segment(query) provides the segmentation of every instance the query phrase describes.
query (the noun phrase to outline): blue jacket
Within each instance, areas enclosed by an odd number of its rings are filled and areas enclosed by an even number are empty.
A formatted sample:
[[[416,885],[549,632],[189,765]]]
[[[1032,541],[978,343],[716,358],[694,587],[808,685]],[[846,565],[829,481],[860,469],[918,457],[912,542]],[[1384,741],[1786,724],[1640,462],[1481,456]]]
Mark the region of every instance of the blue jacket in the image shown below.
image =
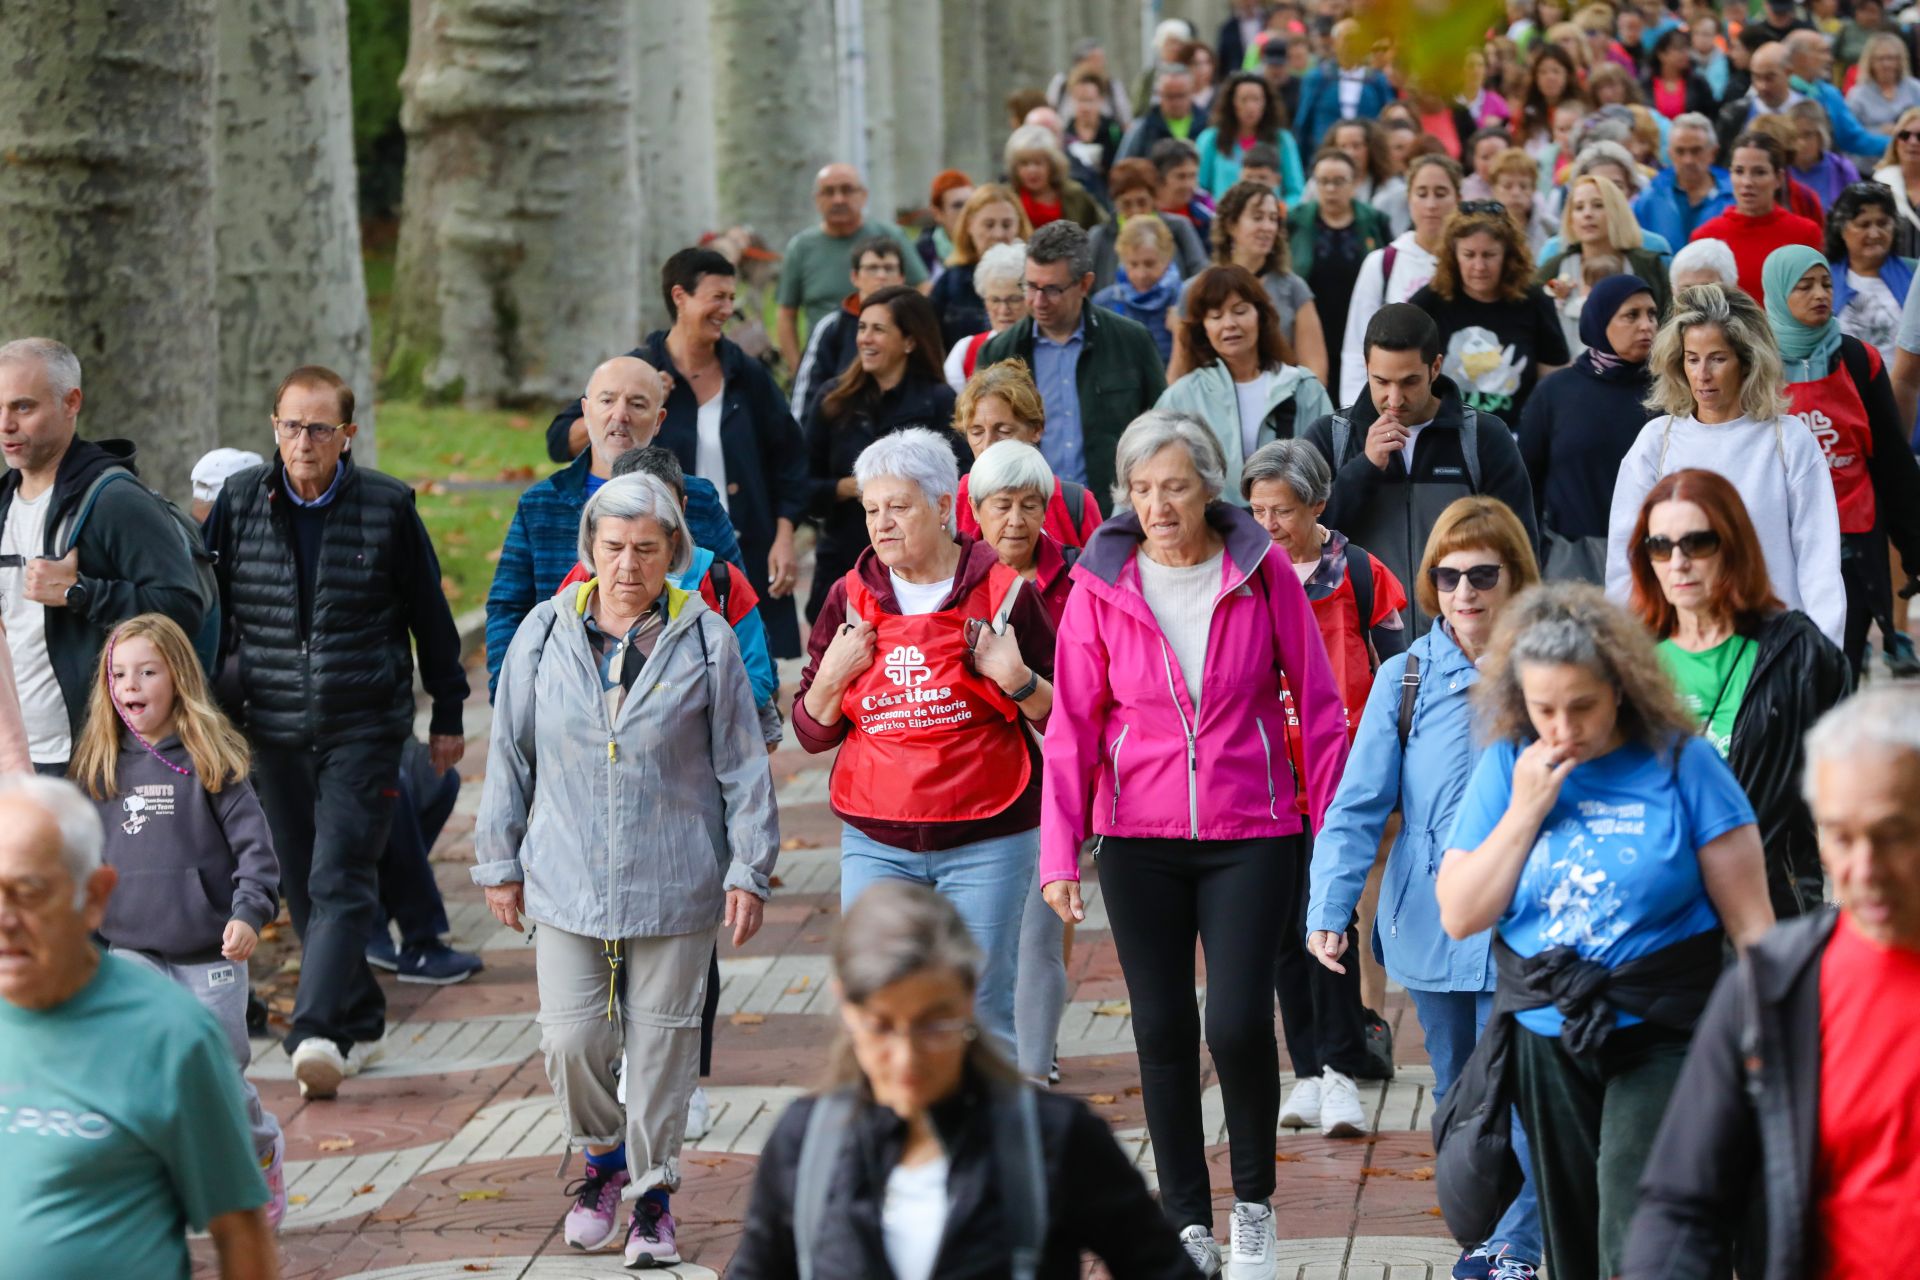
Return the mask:
[[[1218,201],[1239,179],[1244,155],[1238,141],[1232,141],[1226,154],[1220,152],[1217,145],[1217,130],[1209,126],[1194,143],[1200,154],[1199,185]],[[1271,140],[1281,158],[1281,188],[1276,193],[1288,208],[1298,203],[1304,193],[1306,178],[1297,141],[1290,131],[1282,130]]]
[[[1313,846],[1306,930],[1343,932],[1352,920],[1387,821],[1397,803],[1404,821],[1386,862],[1374,932],[1374,947],[1391,978],[1410,990],[1491,992],[1496,978],[1490,955],[1491,930],[1461,941],[1450,939],[1441,927],[1435,888],[1439,863],[1480,750],[1468,697],[1478,671],[1442,626],[1436,625],[1409,646],[1420,662],[1411,731],[1404,752],[1399,741],[1399,713],[1407,654],[1384,659],[1376,676],[1336,795]]]
[[[778,687],[774,664],[769,651],[764,623],[757,608],[749,609],[736,621],[730,620],[752,688],[756,707],[763,710],[773,706]],[[718,558],[711,549],[696,545],[689,568],[671,581],[687,592],[699,593],[701,584]]]
[[[1123,270],[1113,283],[1092,296],[1093,302],[1139,323],[1147,329],[1160,353],[1163,363],[1170,359],[1173,336],[1166,323],[1169,309],[1176,308],[1181,294],[1182,278],[1178,266],[1171,263],[1153,287],[1145,291],[1136,290]]]
[[[521,621],[536,605],[552,596],[579,559],[579,525],[586,503],[586,481],[593,457],[590,448],[566,467],[523,492],[509,526],[488,595],[486,635],[490,698],[509,644]],[[739,542],[710,481],[687,475],[687,521],[697,545],[741,564]]]
[[[1861,124],[1847,105],[1839,89],[1829,81],[1809,82],[1796,77],[1791,82],[1795,89],[1812,97],[1824,110],[1828,118],[1833,148],[1848,155],[1866,157],[1876,164],[1887,149],[1887,139],[1874,133]]]
[[[1674,246],[1685,245],[1701,224],[1732,206],[1733,198],[1729,172],[1715,165],[1711,170],[1717,188],[1698,207],[1690,207],[1687,197],[1675,187],[1673,169],[1663,169],[1653,177],[1646,188],[1632,203],[1632,213],[1644,232],[1657,233]]]
[[[1302,82],[1294,129],[1302,154],[1310,157],[1315,152],[1327,131],[1342,118],[1338,92],[1339,68],[1329,60],[1310,70]],[[1364,82],[1357,113],[1358,117],[1377,118],[1382,109],[1396,97],[1396,93],[1383,74],[1370,71]]]
[[[1880,278],[1898,303],[1904,304],[1913,281],[1916,263],[1914,259],[1890,255],[1881,266]],[[1833,295],[1831,304],[1832,316],[1839,318],[1855,293],[1848,280],[1847,260],[1844,256],[1832,264]]]

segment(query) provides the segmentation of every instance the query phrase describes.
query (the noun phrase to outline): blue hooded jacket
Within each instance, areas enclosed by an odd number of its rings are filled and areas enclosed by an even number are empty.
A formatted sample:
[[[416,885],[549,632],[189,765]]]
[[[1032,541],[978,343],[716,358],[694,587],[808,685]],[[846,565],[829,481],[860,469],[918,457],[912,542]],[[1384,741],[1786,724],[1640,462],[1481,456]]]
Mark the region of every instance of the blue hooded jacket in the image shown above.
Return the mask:
[[[1177,265],[1170,263],[1160,279],[1149,290],[1139,291],[1134,288],[1123,267],[1113,283],[1095,294],[1091,301],[1143,325],[1153,339],[1163,363],[1170,360],[1173,334],[1167,326],[1167,314],[1178,302],[1183,281]]]

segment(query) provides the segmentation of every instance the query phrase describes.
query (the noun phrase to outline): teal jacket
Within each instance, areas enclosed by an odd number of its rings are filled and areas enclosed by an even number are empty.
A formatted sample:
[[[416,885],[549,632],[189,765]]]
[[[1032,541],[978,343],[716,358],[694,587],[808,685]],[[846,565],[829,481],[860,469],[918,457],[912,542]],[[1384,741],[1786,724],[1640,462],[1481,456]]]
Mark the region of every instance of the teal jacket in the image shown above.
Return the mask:
[[[1248,505],[1240,489],[1240,474],[1246,455],[1236,386],[1225,364],[1217,361],[1186,373],[1163,393],[1155,407],[1192,413],[1208,424],[1221,445],[1226,463],[1225,483],[1222,498],[1242,506]],[[1300,366],[1284,365],[1278,368],[1255,443],[1256,448],[1279,438],[1291,438],[1304,433],[1306,426],[1335,411],[1328,393],[1313,374]],[[1273,410],[1292,401],[1291,429],[1282,437],[1276,429]]]

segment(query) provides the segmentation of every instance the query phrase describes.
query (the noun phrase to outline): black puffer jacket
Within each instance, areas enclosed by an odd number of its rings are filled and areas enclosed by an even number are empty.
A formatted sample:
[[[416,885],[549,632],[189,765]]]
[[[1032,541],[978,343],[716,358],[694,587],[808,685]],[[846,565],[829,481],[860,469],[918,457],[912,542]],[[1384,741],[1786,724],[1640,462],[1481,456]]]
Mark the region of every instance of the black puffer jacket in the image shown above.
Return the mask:
[[[1801,792],[1802,740],[1815,721],[1850,692],[1851,674],[1843,653],[1802,612],[1787,610],[1770,616],[1748,632],[1757,644],[1754,669],[1734,724],[1728,762],[1755,810],[1766,857],[1770,893],[1777,918],[1803,915],[1821,902],[1823,888],[1813,818]]]
[[[1041,1091],[1035,1095],[1046,1190],[1048,1231],[1037,1275],[1045,1280],[1076,1280],[1083,1248],[1098,1253],[1115,1280],[1191,1280],[1196,1274],[1174,1232],[1103,1122],[1075,1098]],[[933,1273],[937,1280],[1004,1279],[1009,1273],[1009,1233],[999,1199],[987,1086],[972,1077],[957,1096],[935,1106],[929,1113],[949,1158],[949,1211]],[[884,1250],[881,1215],[887,1180],[904,1147],[905,1123],[884,1107],[868,1103],[854,1116],[814,1239],[814,1273],[818,1280],[880,1280],[893,1275]],[[813,1098],[791,1105],[771,1135],[760,1161],[744,1234],[727,1272],[735,1280],[785,1280],[796,1275],[793,1214],[797,1165]]]
[[[433,734],[458,734],[468,684],[459,660],[459,638],[440,583],[439,564],[405,483],[381,473],[358,469],[349,453],[325,514],[312,576],[310,608],[304,611],[284,470],[279,459],[229,478],[209,520],[209,542],[217,552],[227,649],[238,643],[249,734],[256,742],[291,747],[402,739],[411,733],[413,718],[413,655],[408,632],[418,643],[424,685],[433,700]]]

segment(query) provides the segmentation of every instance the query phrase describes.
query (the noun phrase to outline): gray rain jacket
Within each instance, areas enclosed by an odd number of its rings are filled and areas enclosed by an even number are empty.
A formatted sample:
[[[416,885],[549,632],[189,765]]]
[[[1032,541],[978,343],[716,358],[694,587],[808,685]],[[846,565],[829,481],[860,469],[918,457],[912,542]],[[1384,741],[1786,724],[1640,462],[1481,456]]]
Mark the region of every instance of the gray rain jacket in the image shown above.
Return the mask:
[[[668,623],[612,722],[583,618],[594,584],[571,587],[535,607],[521,623],[503,661],[495,697],[489,763],[475,828],[475,883],[485,887],[524,881],[524,912],[532,922],[599,939],[685,935],[721,924],[725,890],[740,888],[766,899],[779,839],[772,780],[748,678],[730,627],[695,595],[668,584]]]

